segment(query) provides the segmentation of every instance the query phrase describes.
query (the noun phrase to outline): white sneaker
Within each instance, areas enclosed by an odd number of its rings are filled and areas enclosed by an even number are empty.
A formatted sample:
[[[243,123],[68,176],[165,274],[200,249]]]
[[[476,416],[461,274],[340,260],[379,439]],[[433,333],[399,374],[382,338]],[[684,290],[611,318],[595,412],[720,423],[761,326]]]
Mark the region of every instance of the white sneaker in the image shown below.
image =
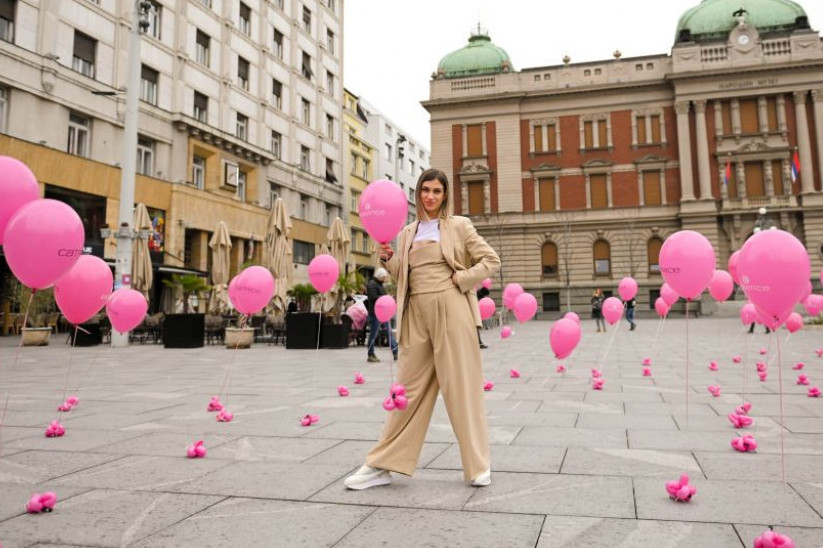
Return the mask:
[[[479,475],[471,481],[471,486],[480,487],[487,486],[491,484],[491,478],[490,469],[487,470]]]
[[[346,488],[354,490],[361,490],[380,485],[385,485],[391,483],[391,475],[389,471],[383,469],[371,467],[367,465],[363,465],[360,469],[343,481]]]

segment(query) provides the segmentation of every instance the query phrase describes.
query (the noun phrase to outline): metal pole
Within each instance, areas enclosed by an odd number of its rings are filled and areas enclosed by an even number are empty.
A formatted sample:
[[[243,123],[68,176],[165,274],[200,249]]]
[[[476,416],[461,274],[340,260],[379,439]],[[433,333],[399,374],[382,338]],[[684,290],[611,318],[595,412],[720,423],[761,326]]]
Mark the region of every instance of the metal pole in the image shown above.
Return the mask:
[[[121,177],[118,225],[116,233],[117,241],[115,275],[115,289],[130,287],[132,266],[133,229],[132,225],[133,219],[138,131],[139,97],[141,70],[140,50],[141,46],[141,16],[142,2],[135,2],[132,12],[132,22],[129,46],[125,120],[123,138],[123,152],[121,162]],[[128,347],[128,334],[121,334],[112,329],[111,338],[112,347]]]

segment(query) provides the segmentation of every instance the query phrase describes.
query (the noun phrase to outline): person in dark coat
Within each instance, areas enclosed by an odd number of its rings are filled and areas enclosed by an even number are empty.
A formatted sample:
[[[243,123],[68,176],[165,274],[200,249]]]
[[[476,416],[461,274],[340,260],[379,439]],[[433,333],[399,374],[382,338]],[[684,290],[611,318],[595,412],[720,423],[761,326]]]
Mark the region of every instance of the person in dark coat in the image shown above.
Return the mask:
[[[489,289],[488,289],[481,285],[476,293],[478,302],[483,298],[488,297],[490,293]],[[483,343],[480,333],[482,327],[477,327],[479,347],[483,350],[489,347]]]
[[[367,298],[366,305],[368,313],[369,335],[367,347],[367,361],[372,362],[380,362],[375,353],[375,345],[380,329],[380,323],[374,311],[375,304],[380,297],[387,294],[384,283],[388,276],[387,270],[383,268],[379,268],[371,279],[367,285]],[[397,345],[392,335],[392,331],[389,324],[388,331],[388,335],[392,351],[395,359],[397,359]]]

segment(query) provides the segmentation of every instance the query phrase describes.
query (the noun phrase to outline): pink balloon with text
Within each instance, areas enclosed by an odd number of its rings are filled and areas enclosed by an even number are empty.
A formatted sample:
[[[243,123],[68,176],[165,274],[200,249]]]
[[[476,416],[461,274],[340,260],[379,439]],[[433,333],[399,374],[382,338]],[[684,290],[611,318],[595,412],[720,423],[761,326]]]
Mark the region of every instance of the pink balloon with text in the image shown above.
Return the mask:
[[[56,303],[65,318],[71,323],[76,325],[87,321],[105,306],[112,291],[113,279],[111,268],[100,258],[92,255],[82,255],[69,271],[58,279],[54,285],[54,295]]]
[[[109,297],[106,307],[106,311],[113,328],[120,333],[125,333],[137,327],[144,320],[148,307],[148,303],[143,294],[135,290],[122,288],[113,292]]]
[[[327,254],[323,254],[317,256],[311,260],[308,269],[308,273],[309,279],[314,288],[320,293],[324,293],[332,289],[337,282],[340,272],[339,264],[335,258]]]
[[[408,199],[404,191],[396,183],[386,180],[376,180],[369,184],[360,196],[358,207],[361,222],[371,237],[379,243],[388,243],[394,239],[406,223],[408,212]]]
[[[707,238],[698,232],[689,230],[681,230],[668,237],[661,248],[659,256],[659,263],[660,271],[667,284],[679,295],[689,300],[695,299],[705,290],[709,283],[715,270],[716,261],[713,247]]]
[[[254,265],[246,268],[235,276],[228,288],[229,297],[234,307],[242,314],[254,314],[261,310],[269,303],[275,292],[275,282],[274,278],[269,270],[261,266]]]

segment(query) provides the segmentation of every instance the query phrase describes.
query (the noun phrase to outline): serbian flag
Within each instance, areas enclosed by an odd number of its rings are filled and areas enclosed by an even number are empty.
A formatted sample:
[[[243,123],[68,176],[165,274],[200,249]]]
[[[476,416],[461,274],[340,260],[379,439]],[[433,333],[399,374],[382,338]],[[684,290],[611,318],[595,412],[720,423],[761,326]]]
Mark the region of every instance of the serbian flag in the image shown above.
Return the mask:
[[[801,168],[797,149],[795,150],[792,158],[791,167],[791,172],[792,182],[795,183],[800,173]]]
[[[730,161],[727,161],[724,177],[724,185],[728,186],[729,182],[730,182],[732,174],[732,170]]]

